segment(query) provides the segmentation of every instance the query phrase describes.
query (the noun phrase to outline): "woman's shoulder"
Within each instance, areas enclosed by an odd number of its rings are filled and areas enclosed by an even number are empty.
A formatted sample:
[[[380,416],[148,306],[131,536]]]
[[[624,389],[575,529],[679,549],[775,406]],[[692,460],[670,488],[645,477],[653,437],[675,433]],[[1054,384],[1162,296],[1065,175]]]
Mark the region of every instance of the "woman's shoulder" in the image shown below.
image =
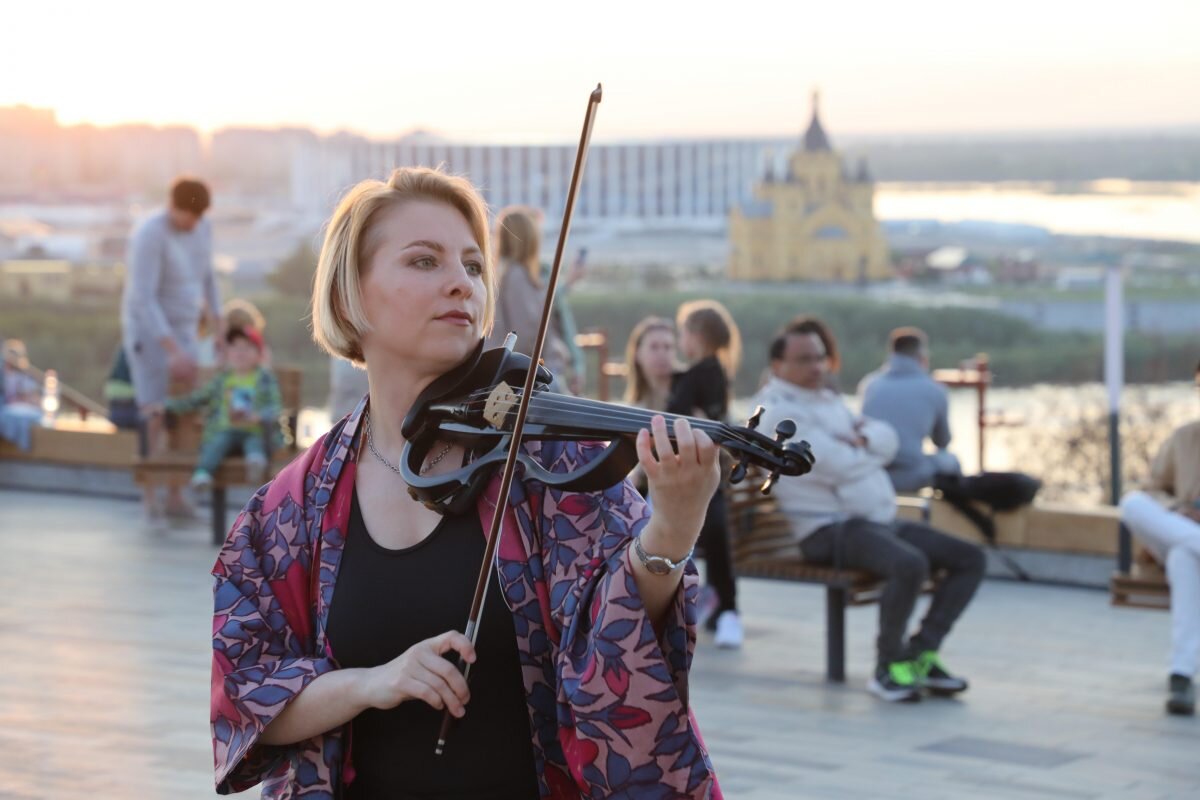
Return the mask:
[[[698,360],[681,371],[674,372],[672,376],[673,383],[686,379],[708,379],[726,380],[725,370],[715,355],[709,355]]]
[[[500,285],[526,284],[530,284],[531,280],[528,272],[524,265],[516,262],[507,262],[502,264],[499,270]]]

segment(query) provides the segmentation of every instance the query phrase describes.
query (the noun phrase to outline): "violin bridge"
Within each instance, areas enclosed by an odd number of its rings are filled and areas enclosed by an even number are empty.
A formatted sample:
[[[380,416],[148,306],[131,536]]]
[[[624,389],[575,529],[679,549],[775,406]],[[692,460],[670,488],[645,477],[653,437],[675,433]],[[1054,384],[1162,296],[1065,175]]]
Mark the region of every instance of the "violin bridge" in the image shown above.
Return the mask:
[[[503,430],[508,415],[514,408],[517,398],[512,389],[508,384],[502,381],[493,388],[486,401],[483,415],[486,421],[498,430]]]

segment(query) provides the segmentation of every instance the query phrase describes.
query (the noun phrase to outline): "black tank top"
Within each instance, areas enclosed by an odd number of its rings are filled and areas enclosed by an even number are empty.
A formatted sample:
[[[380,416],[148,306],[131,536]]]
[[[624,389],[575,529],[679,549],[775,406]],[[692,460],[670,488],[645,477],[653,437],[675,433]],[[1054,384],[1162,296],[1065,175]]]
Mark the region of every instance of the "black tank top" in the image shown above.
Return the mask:
[[[529,719],[512,616],[504,601],[497,576],[492,575],[477,644],[477,660],[468,679],[471,692],[466,715],[454,722],[443,756],[433,754],[443,712],[419,700],[409,700],[390,710],[368,709],[352,720],[351,748],[356,777],[344,796],[350,800],[458,800],[502,800],[538,797]],[[376,667],[393,659],[421,640],[464,628],[485,545],[479,519],[474,513],[444,518],[426,539],[414,546],[398,550],[385,549],[369,536],[354,494],[347,537],[327,623],[327,634],[335,657],[343,668]]]

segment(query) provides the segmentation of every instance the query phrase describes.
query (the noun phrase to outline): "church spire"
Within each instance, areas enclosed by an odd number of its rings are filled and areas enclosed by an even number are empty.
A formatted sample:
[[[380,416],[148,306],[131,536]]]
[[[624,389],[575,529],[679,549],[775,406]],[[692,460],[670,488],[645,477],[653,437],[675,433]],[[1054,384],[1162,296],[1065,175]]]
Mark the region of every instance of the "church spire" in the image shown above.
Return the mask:
[[[804,150],[810,152],[832,151],[832,147],[819,119],[819,90],[814,89],[812,93],[812,115],[810,124],[804,136]]]

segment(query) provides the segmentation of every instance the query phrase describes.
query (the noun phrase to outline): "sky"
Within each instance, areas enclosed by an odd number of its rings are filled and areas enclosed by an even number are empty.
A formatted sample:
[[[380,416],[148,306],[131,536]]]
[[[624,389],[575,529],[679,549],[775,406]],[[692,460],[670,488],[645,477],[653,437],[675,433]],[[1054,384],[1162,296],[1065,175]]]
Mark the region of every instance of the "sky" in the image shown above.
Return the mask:
[[[60,2],[0,5],[0,106],[23,104],[56,109],[60,122],[186,124],[207,131],[231,125],[300,125],[326,132],[344,129],[384,138],[422,127],[461,141],[570,141],[577,137],[588,94],[598,81],[605,86],[595,140],[714,136],[787,136],[807,125],[812,89],[820,87],[822,119],[831,133],[851,135],[1157,129],[1200,126],[1200,0],[1142,0],[1132,3],[1062,0],[979,2],[932,0],[679,2],[643,0],[492,2],[465,0],[313,3],[266,0]]]

